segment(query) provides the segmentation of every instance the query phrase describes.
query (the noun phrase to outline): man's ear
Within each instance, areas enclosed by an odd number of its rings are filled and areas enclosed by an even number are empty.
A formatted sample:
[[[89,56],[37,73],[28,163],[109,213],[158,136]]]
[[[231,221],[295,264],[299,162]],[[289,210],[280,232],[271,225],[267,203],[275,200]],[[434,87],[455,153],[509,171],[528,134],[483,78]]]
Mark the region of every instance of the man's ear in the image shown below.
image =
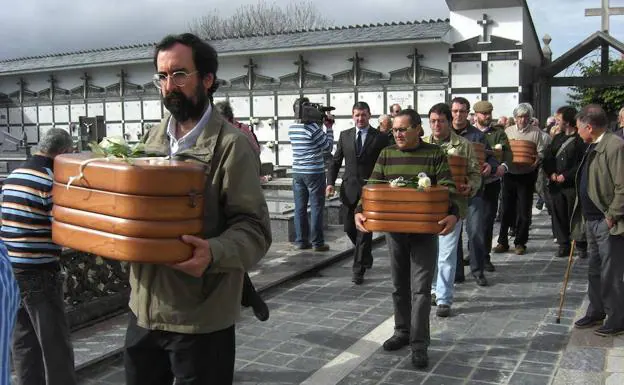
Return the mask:
[[[213,85],[215,77],[214,74],[210,73],[205,75],[204,76],[202,80],[203,85],[206,90],[210,89]]]

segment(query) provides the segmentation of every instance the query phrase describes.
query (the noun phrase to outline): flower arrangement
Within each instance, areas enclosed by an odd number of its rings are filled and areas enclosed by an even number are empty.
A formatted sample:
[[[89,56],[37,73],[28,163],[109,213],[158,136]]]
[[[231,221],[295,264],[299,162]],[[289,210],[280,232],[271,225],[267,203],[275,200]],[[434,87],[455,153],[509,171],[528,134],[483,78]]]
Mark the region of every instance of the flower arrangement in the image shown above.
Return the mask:
[[[418,176],[407,179],[403,177],[399,177],[394,179],[386,180],[382,180],[370,179],[366,182],[377,183],[388,183],[392,188],[401,187],[410,187],[422,190],[426,189],[431,187],[431,180],[426,173],[422,172],[418,174]]]
[[[105,157],[120,158],[132,164],[132,158],[137,158],[145,156],[148,156],[143,143],[138,143],[131,145],[126,142],[124,138],[118,137],[105,137],[99,144],[94,141],[88,144],[91,150],[97,157]]]
[[[456,155],[456,151],[457,152],[455,148],[451,148],[447,150],[447,154],[450,155]]]
[[[503,148],[502,144],[499,143],[495,145],[494,148],[496,150],[502,150]]]

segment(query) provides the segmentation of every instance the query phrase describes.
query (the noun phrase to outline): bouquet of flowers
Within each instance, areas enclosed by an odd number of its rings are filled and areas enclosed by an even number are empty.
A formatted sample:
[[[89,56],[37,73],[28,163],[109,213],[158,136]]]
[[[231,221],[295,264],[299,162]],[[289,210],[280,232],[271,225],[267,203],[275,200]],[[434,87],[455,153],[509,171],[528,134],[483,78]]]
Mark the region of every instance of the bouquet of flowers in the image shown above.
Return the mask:
[[[422,172],[418,174],[418,176],[407,179],[403,177],[399,177],[395,179],[386,180],[382,180],[370,179],[366,182],[377,183],[388,183],[392,188],[401,187],[410,187],[418,189],[423,190],[431,186],[431,180],[426,173]]]

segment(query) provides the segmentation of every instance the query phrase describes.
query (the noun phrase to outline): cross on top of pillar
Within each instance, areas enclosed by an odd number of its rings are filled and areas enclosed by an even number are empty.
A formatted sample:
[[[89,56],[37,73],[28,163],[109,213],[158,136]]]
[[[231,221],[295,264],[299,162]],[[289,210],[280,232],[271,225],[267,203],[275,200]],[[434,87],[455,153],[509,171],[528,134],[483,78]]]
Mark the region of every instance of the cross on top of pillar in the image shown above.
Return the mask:
[[[480,42],[483,43],[490,42],[490,35],[488,32],[488,26],[493,24],[494,22],[493,20],[488,18],[488,15],[484,13],[483,15],[483,19],[482,20],[478,20],[477,23],[482,26],[483,30],[483,34],[480,38]]]
[[[610,16],[624,15],[624,7],[610,7],[610,0],[602,0],[602,4],[601,8],[595,8],[585,9],[585,17],[600,16],[602,20],[601,25],[601,30],[608,34],[609,32],[609,22]]]

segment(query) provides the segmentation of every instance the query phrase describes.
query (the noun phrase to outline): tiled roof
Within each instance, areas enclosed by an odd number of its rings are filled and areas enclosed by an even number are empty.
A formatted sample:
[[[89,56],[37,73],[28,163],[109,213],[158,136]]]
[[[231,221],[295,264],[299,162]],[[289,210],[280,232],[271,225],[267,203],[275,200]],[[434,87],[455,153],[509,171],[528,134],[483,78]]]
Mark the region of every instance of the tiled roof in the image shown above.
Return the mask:
[[[303,48],[307,47],[367,43],[394,42],[398,41],[439,39],[445,36],[451,27],[448,20],[439,20],[360,25],[324,28],[259,35],[212,40],[211,43],[220,54],[235,54],[239,52],[247,52],[256,51],[260,53],[271,50]],[[0,75],[35,71],[82,67],[93,65],[103,65],[122,62],[146,62],[151,60],[155,43],[142,44],[89,50],[4,60],[0,61]]]

